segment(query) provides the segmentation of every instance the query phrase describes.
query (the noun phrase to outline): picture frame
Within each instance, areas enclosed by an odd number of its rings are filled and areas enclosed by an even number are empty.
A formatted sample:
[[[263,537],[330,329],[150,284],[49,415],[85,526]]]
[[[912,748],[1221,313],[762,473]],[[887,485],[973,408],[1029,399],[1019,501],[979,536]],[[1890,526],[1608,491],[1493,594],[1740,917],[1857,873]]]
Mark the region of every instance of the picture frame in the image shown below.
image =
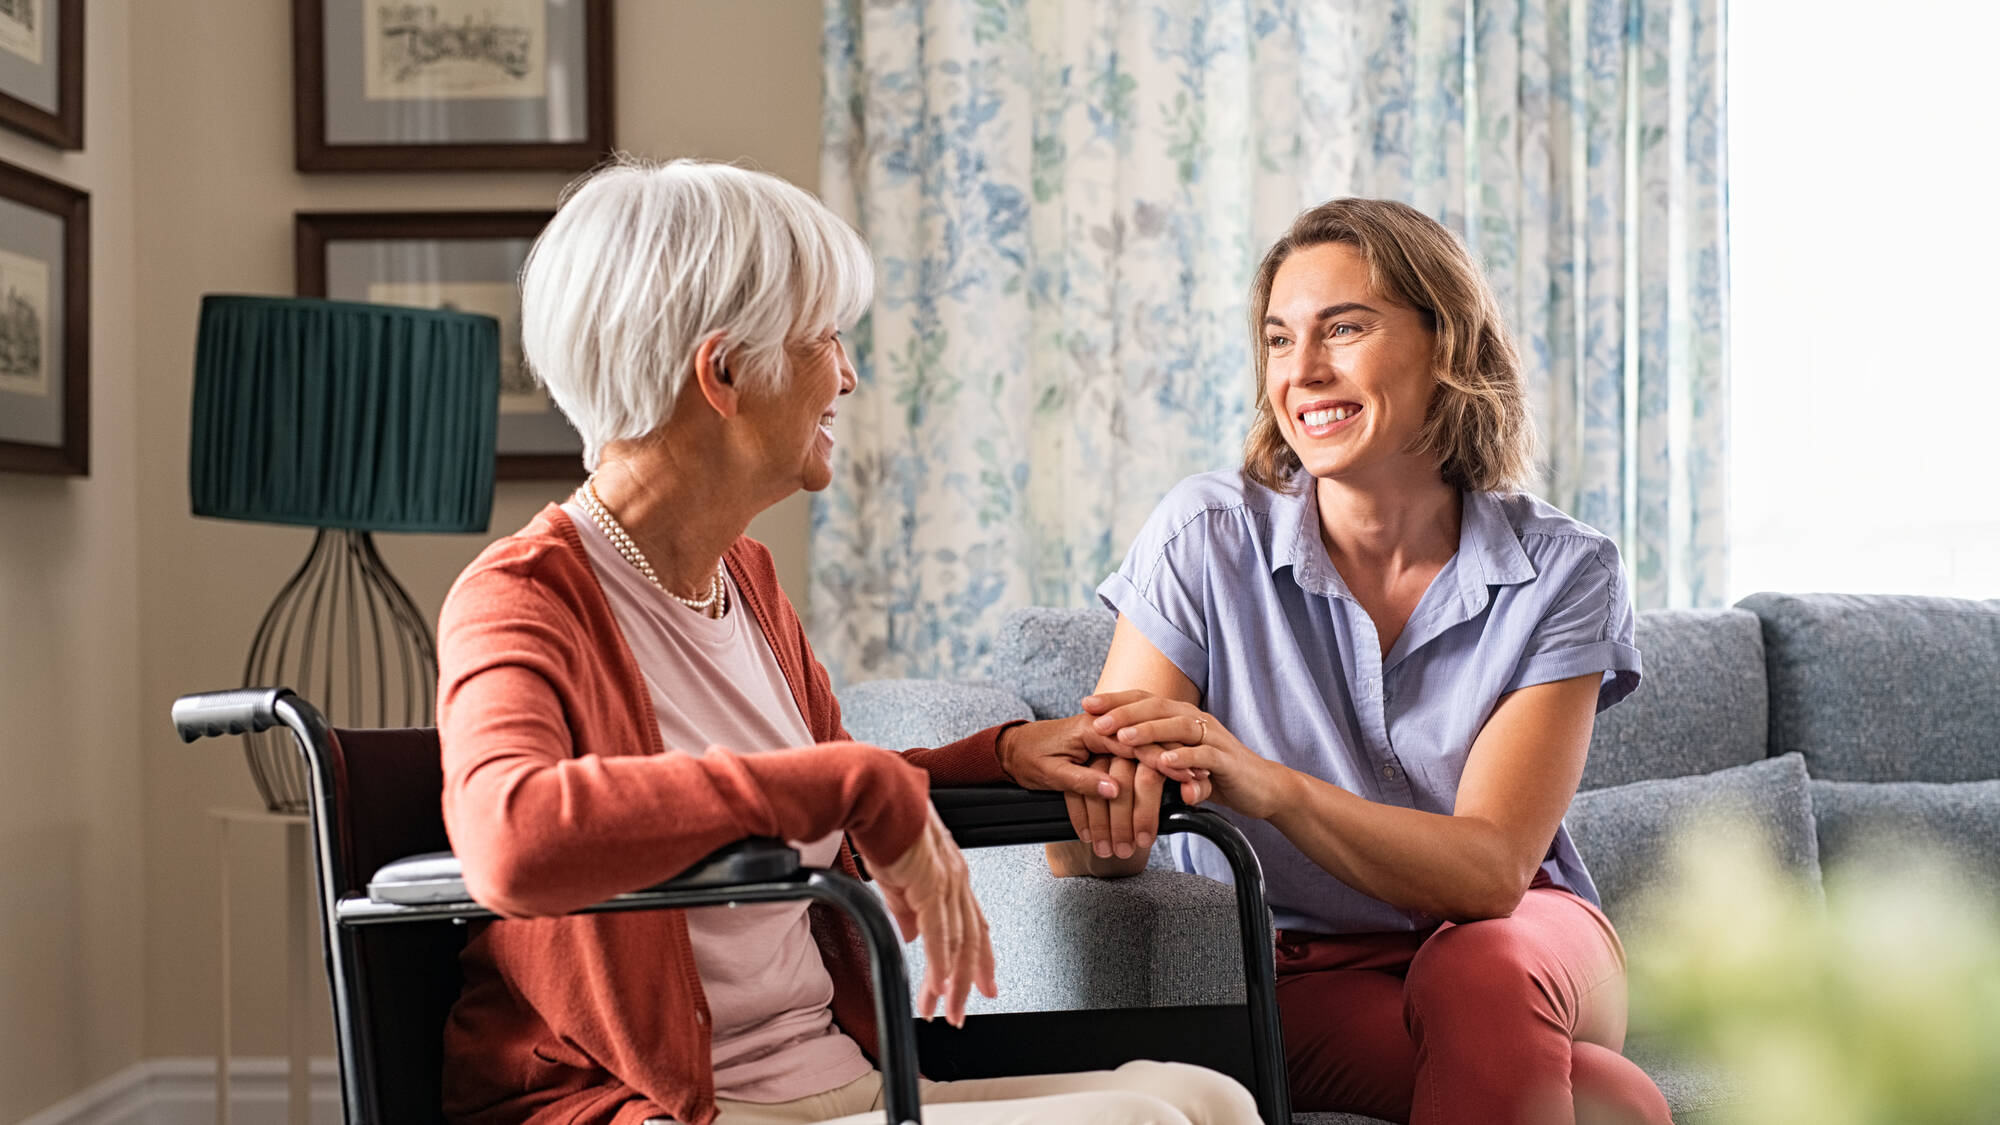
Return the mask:
[[[84,0],[0,0],[0,125],[64,150],[80,150],[84,143]]]
[[[496,462],[496,479],[582,479],[581,440],[532,379],[521,356],[517,278],[532,242],[553,216],[552,210],[507,211],[300,212],[295,215],[296,290],[300,296],[462,309],[496,316],[502,323],[502,388]]]
[[[587,170],[609,155],[612,145],[611,0],[293,0],[296,167],[301,171]]]
[[[79,476],[89,475],[90,335],[90,242],[88,193],[6,163],[0,163],[0,471]]]

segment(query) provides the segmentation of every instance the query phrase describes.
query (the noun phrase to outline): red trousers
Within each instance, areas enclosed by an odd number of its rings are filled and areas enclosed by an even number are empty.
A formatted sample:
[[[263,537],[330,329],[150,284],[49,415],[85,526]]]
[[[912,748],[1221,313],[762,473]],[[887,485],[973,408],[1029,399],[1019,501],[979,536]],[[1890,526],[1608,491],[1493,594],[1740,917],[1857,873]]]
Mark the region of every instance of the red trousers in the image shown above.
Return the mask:
[[[1276,952],[1277,982],[1294,1110],[1358,1113],[1413,1125],[1566,1125],[1577,1120],[1672,1125],[1667,1102],[1646,1073],[1621,1055],[1627,1016],[1623,949],[1608,919],[1585,900],[1538,882],[1510,917],[1442,926],[1428,932],[1325,935],[1280,930]]]

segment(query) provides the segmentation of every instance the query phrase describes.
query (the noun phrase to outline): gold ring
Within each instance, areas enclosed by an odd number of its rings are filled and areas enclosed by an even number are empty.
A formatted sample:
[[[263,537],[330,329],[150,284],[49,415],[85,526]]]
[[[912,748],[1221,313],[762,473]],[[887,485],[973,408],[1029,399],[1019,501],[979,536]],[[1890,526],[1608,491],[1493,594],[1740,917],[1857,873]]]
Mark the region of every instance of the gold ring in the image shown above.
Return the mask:
[[[1206,740],[1206,720],[1197,716],[1194,721],[1196,722],[1199,730],[1198,736],[1196,742],[1197,745],[1204,744]]]

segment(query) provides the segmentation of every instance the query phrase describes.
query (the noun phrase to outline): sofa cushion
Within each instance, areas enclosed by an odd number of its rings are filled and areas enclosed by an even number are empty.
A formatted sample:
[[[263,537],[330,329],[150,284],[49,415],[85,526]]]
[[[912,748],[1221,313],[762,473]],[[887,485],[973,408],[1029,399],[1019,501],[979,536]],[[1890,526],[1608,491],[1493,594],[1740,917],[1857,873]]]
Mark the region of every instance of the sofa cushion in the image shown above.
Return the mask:
[[[1115,629],[1116,617],[1101,607],[1066,609],[1039,607],[1012,611],[1003,619],[992,649],[992,679],[1025,700],[1037,718],[1046,719],[1077,714],[1080,700],[1094,689]]]
[[[1741,1101],[1740,1087],[1721,1066],[1688,1057],[1660,1039],[1652,1037],[1634,1037],[1626,1042],[1623,1054],[1644,1069],[1665,1096],[1677,1125],[1688,1125],[1715,1120]]]
[[[1763,644],[1758,617],[1741,609],[1645,611],[1637,615],[1635,643],[1642,655],[1645,675],[1630,698],[1598,715],[1581,787],[1593,789],[1646,779],[1701,774],[1766,758],[1767,698]]]
[[[1819,884],[1818,849],[1805,765],[1797,753],[1696,776],[1643,781],[1577,794],[1565,820],[1578,850],[1596,883],[1606,914],[1627,938],[1646,927],[1637,913],[1644,891],[1657,884],[1675,836],[1711,814],[1745,819],[1759,830],[1784,868],[1816,890]]]
[[[960,683],[930,680],[878,680],[851,685],[839,693],[843,724],[853,739],[896,750],[940,746],[1004,721],[1033,718],[1025,703],[1011,693],[988,684]]]
[[[1770,681],[1770,752],[1800,751],[1815,778],[1852,781],[1965,781],[2000,777],[2000,606],[2000,602],[1908,596],[1796,595],[1758,593],[1738,603],[1761,618]]]
[[[1885,851],[1907,849],[1956,861],[1963,869],[1962,877],[2000,902],[2000,867],[1993,858],[2000,855],[2000,780],[1948,783],[1870,783],[1815,780],[1811,784],[1822,864],[1829,872],[1839,865],[1883,859]]]

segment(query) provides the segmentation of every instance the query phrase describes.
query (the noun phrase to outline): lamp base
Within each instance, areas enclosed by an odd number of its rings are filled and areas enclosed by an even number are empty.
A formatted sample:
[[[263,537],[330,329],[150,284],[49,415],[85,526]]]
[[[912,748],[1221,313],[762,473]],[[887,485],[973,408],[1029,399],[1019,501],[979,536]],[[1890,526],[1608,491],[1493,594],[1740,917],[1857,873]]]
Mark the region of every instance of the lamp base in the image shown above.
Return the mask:
[[[369,531],[319,528],[306,559],[278,593],[259,626],[246,663],[245,686],[289,686],[323,710],[335,726],[422,726],[432,721],[438,669],[432,629],[378,555]],[[310,797],[306,771],[287,731],[278,728],[244,736],[246,757],[265,805],[273,812],[305,812]]]

